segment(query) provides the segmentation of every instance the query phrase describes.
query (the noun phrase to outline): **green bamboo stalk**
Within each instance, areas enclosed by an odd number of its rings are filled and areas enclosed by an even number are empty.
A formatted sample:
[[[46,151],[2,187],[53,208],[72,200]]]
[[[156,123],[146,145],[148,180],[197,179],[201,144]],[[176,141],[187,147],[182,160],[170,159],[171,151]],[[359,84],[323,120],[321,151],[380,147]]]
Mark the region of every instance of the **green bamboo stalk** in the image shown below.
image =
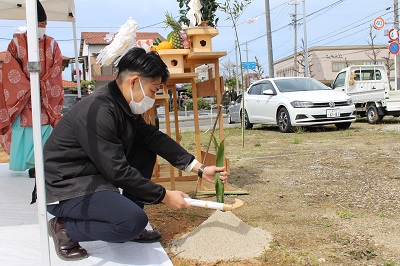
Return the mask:
[[[224,138],[219,145],[215,137],[216,136],[211,136],[213,137],[213,141],[216,151],[216,167],[220,167],[224,166]],[[216,173],[215,176],[215,184],[216,196],[217,202],[222,203],[224,203],[224,186],[220,178],[220,173]]]

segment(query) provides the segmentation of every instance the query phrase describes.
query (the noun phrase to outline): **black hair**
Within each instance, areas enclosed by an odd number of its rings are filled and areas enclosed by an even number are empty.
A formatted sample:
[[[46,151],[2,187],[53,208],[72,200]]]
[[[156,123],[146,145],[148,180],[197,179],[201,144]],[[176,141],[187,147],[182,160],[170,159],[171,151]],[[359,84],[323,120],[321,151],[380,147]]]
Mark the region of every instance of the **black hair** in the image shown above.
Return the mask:
[[[154,52],[147,52],[142,48],[138,47],[134,47],[127,52],[120,60],[118,64],[118,73],[117,78],[124,74],[124,72],[137,72],[139,76],[155,79],[161,78],[161,83],[166,83],[169,77],[169,72],[167,67],[158,54]]]

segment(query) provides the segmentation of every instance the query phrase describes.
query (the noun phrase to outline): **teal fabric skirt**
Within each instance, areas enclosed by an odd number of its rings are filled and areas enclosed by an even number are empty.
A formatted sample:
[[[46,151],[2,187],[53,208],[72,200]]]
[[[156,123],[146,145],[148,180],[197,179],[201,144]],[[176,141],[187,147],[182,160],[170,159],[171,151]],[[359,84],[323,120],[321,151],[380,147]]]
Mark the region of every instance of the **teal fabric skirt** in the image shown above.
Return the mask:
[[[12,132],[10,154],[9,169],[13,171],[24,171],[34,167],[34,154],[33,131],[33,127],[20,127],[20,117],[19,115],[12,125]],[[44,145],[50,135],[52,131],[52,127],[49,125],[43,125],[41,131],[42,129],[42,145]]]

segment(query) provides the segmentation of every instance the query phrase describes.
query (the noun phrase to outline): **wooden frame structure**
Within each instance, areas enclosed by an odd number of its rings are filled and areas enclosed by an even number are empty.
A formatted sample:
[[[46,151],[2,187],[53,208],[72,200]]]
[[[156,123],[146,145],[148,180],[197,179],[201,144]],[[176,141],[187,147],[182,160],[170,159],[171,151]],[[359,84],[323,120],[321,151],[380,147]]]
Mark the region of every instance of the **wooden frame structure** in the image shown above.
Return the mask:
[[[172,90],[175,140],[180,143],[177,97],[176,92],[176,84],[186,83],[190,83],[192,87],[193,110],[194,116],[194,126],[196,149],[196,159],[203,162],[203,152],[201,149],[200,135],[199,116],[197,98],[208,95],[215,95],[217,103],[220,109],[222,103],[223,85],[220,78],[219,63],[219,59],[227,54],[226,52],[212,52],[209,46],[209,50],[196,46],[202,44],[193,42],[190,49],[174,49],[160,50],[159,55],[170,69],[170,78],[164,88],[162,95],[157,95],[155,105],[164,105],[165,111],[166,134],[171,135],[169,104],[170,97],[167,90]],[[188,174],[176,169],[171,165],[164,167],[159,164],[159,160],[157,159],[152,179],[155,183],[166,182],[170,182],[170,186],[173,191],[176,187],[175,181],[193,181],[197,180],[197,175],[193,173]],[[214,64],[214,73],[209,72],[209,80],[202,84],[196,82],[197,74],[194,70],[198,67],[205,64],[209,65]],[[192,32],[200,34],[202,39],[206,38],[204,34],[210,34],[209,39],[217,35],[217,30],[212,28],[204,27],[202,32],[200,27]],[[156,106],[146,113],[145,117],[148,122],[155,123]],[[219,138],[224,139],[222,112],[219,112]],[[192,40],[196,40],[196,37],[191,35]],[[202,185],[200,181],[200,190],[202,189]],[[182,69],[182,59],[184,67]],[[227,170],[229,165],[226,163]],[[202,52],[195,52],[200,50]]]

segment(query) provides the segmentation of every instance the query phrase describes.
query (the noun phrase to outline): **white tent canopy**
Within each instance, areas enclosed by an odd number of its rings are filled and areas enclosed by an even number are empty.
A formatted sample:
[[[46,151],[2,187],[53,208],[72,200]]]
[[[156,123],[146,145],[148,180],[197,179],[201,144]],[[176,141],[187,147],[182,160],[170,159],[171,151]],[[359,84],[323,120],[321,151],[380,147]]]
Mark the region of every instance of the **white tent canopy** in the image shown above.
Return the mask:
[[[74,4],[74,0],[43,0],[39,2],[41,2],[45,10],[49,21],[58,21],[73,22],[74,20],[75,9]],[[26,20],[26,4],[25,0],[0,0],[0,19],[7,20]]]

